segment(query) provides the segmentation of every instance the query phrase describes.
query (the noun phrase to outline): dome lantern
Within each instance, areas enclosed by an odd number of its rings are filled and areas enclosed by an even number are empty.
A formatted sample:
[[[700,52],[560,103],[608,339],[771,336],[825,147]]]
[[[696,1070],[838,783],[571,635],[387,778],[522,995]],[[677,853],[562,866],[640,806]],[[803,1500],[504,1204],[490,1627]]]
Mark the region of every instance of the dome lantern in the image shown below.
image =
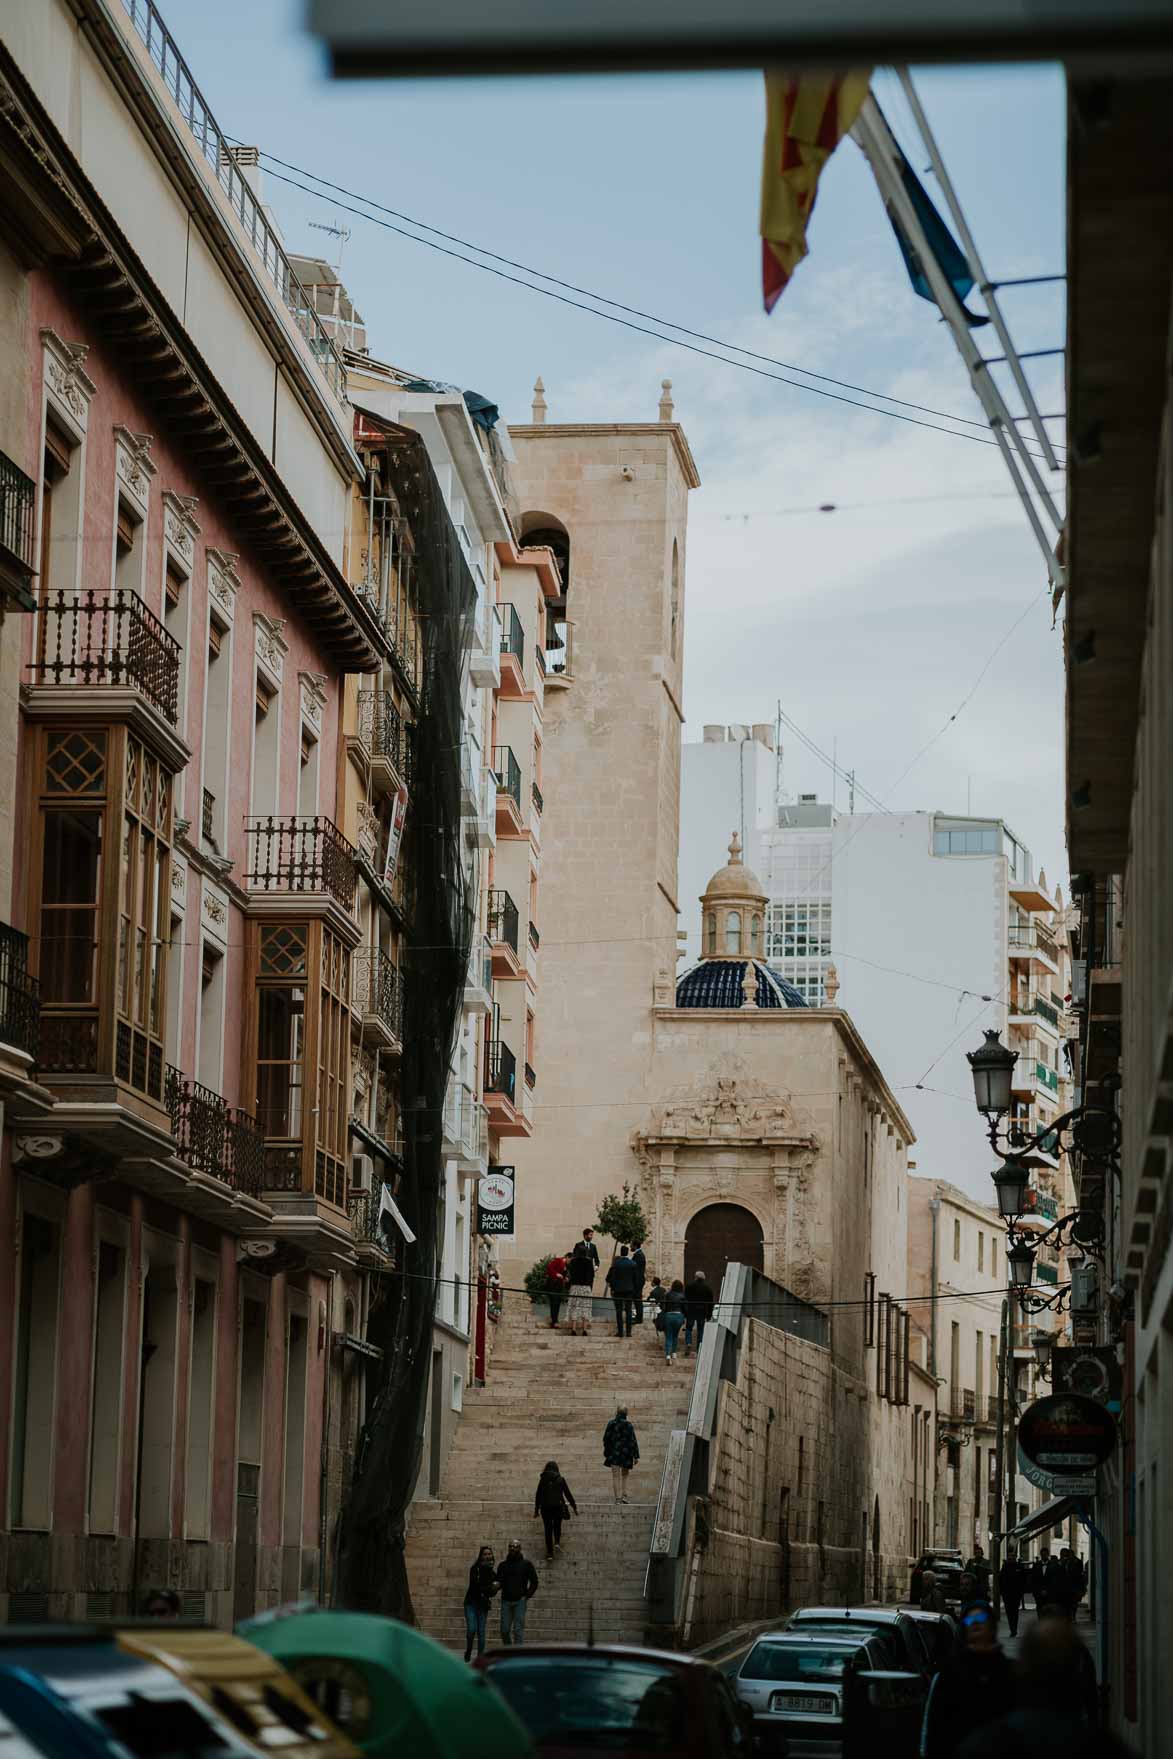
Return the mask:
[[[762,958],[764,954],[764,927],[767,899],[758,877],[743,864],[740,840],[735,830],[729,843],[729,862],[713,875],[700,899],[702,910],[701,959]]]

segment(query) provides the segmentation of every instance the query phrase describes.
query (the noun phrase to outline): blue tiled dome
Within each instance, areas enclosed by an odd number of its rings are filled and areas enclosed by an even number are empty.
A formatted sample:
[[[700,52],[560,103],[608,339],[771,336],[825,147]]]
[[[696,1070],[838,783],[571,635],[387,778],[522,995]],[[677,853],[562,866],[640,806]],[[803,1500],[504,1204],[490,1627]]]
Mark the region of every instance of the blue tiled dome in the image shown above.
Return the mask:
[[[681,976],[676,984],[676,1007],[681,1008],[729,1009],[742,1007],[745,1001],[743,985],[747,961],[740,959],[710,959],[702,961]],[[758,1008],[782,1009],[807,1007],[800,992],[763,962],[755,960],[753,964],[756,971],[756,1003]]]

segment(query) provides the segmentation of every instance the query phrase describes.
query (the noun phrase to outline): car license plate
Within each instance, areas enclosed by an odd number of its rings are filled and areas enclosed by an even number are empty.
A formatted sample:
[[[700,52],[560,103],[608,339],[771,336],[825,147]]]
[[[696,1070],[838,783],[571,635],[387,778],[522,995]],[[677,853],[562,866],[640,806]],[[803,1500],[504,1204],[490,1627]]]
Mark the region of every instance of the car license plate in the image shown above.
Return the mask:
[[[779,1692],[773,1694],[770,1701],[771,1711],[804,1714],[834,1714],[837,1708],[837,1701],[834,1696],[793,1692]]]

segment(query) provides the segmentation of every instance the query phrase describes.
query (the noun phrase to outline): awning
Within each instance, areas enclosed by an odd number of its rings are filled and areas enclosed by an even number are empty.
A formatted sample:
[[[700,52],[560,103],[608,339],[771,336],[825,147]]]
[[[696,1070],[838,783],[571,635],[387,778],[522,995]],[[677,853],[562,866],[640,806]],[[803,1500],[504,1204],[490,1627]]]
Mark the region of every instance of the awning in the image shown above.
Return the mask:
[[[1081,1514],[1086,1498],[1060,1496],[1050,1500],[1001,1537],[1007,1540],[1022,1540],[1059,1525],[1072,1514]]]

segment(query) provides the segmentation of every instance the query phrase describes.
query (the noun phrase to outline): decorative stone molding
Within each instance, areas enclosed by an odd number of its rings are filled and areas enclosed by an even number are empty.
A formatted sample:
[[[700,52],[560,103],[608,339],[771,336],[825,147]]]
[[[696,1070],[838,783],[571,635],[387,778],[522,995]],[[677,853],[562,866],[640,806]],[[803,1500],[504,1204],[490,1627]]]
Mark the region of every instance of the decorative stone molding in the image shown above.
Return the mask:
[[[226,949],[228,941],[229,917],[229,901],[227,895],[205,878],[203,883],[201,905],[201,923],[205,934]]]
[[[171,863],[171,908],[177,914],[182,916],[185,912],[187,895],[188,869],[186,861],[183,857],[173,852]]]
[[[230,627],[234,620],[236,596],[241,584],[235,565],[238,559],[237,554],[210,547],[206,551],[208,566],[208,588],[209,598]]]
[[[136,433],[117,423],[113,428],[116,450],[116,470],[119,481],[146,516],[151,480],[158,469],[149,457],[153,436]]]
[[[797,1124],[788,1098],[743,1075],[715,1075],[708,1087],[676,1089],[668,1096],[665,1104],[635,1140],[637,1148],[668,1143],[714,1142],[724,1140],[770,1144],[782,1142],[816,1151],[815,1136]]]
[[[164,534],[167,542],[189,565],[193,559],[195,542],[200,533],[200,528],[194,517],[194,511],[198,504],[197,498],[181,496],[170,490],[164,490],[162,498],[164,509]]]
[[[254,611],[255,647],[257,665],[275,689],[279,689],[283,683],[284,660],[289,647],[282,635],[287,619],[274,619]]]
[[[301,692],[301,711],[303,718],[311,727],[320,732],[327,700],[326,682],[327,674],[312,672],[301,672],[299,676]]]
[[[85,372],[83,364],[89,352],[87,345],[66,342],[49,327],[42,327],[40,332],[43,348],[43,362],[44,380],[49,398],[64,408],[82,433],[86,431],[89,404],[99,389]]]

